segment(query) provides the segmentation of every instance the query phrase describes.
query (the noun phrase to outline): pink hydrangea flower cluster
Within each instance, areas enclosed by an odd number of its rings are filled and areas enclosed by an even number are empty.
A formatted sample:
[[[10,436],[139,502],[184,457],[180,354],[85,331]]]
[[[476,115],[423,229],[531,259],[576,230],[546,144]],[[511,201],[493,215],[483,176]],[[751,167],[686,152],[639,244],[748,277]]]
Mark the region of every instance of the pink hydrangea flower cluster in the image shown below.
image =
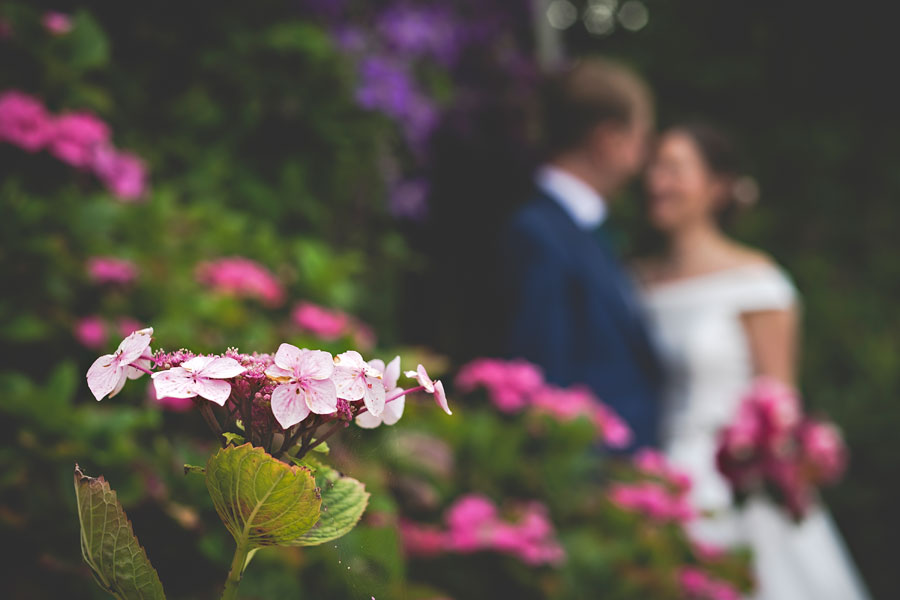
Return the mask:
[[[124,337],[144,327],[140,322],[130,317],[121,317],[111,322],[105,320],[98,316],[87,316],[78,320],[74,326],[73,333],[77,341],[87,349],[98,350],[105,345],[112,331]]]
[[[279,280],[267,269],[257,262],[244,257],[236,256],[222,258],[212,261],[200,263],[196,270],[196,277],[199,282],[209,287],[215,291],[240,297],[249,297],[258,299],[268,306],[273,307],[281,305],[285,297],[285,292]]]
[[[485,389],[491,401],[500,412],[515,413],[528,409],[548,414],[562,421],[568,421],[584,416],[591,420],[607,445],[614,448],[625,448],[631,443],[632,433],[627,424],[611,408],[604,404],[587,388],[580,386],[561,388],[548,384],[539,368],[527,361],[481,358],[471,362],[461,368],[455,381],[457,388],[463,392],[470,392],[480,388]]]
[[[836,483],[843,474],[847,461],[847,452],[839,430],[833,423],[809,418],[803,414],[799,397],[793,389],[774,380],[762,378],[756,381],[740,405],[735,420],[721,431],[717,460],[718,467],[739,497],[764,489],[773,490],[785,507],[796,518],[802,518],[814,501],[817,486]]]
[[[609,499],[615,505],[624,510],[644,515],[657,522],[674,522],[683,524],[693,519],[696,515],[684,491],[676,489],[674,490],[666,484],[652,481],[641,481],[634,483],[614,483],[610,486]]]
[[[0,142],[7,142],[32,153],[44,149],[60,160],[80,170],[93,172],[116,197],[122,200],[135,200],[143,196],[147,188],[146,168],[142,160],[135,155],[117,150],[111,142],[111,133],[108,125],[89,112],[67,112],[55,117],[49,113],[40,100],[17,90],[10,90],[0,93]]]
[[[739,591],[727,582],[715,578],[699,568],[690,566],[680,568],[677,575],[679,586],[686,599],[691,600],[740,600],[742,596]]]
[[[291,318],[294,324],[301,329],[325,341],[334,341],[346,336],[351,337],[357,346],[363,348],[372,348],[376,343],[376,339],[371,328],[360,320],[340,310],[326,308],[307,301],[296,304],[292,311]]]
[[[671,465],[663,454],[655,449],[647,448],[642,448],[633,456],[633,464],[637,470],[644,474],[661,480],[669,484],[681,492],[687,492],[691,487],[692,482],[689,476]]]
[[[131,261],[114,257],[106,256],[95,256],[88,259],[86,266],[88,275],[93,282],[99,284],[111,284],[126,285],[131,283],[137,278],[138,270],[135,264]]]
[[[299,446],[298,454],[304,454],[355,419],[363,427],[370,428],[396,422],[402,414],[402,400],[406,395],[421,391],[431,394],[442,409],[451,415],[442,383],[431,379],[422,364],[414,371],[407,371],[406,376],[416,380],[419,385],[408,389],[398,388],[397,381],[401,373],[399,356],[387,365],[382,361],[365,361],[358,352],[351,350],[335,356],[320,350],[303,349],[282,343],[275,354],[243,354],[232,348],[220,355],[202,355],[183,349],[170,353],[150,350],[152,327],[134,332],[125,338],[114,353],[101,356],[91,365],[86,377],[89,388],[98,401],[119,392],[127,379],[135,379],[145,374],[151,375],[154,396],[159,403],[177,405],[176,400],[193,400],[214,432],[221,434],[232,426],[243,430],[245,439],[279,455]],[[272,445],[276,433],[282,442],[276,451]],[[328,423],[331,427],[323,434],[317,434],[319,427]],[[224,408],[217,416],[214,406]]]
[[[503,520],[495,504],[483,495],[471,494],[459,498],[445,513],[445,527],[426,526],[406,521],[400,524],[405,549],[410,555],[427,557],[448,553],[469,554],[481,551],[492,551],[514,556],[529,565],[558,565],[565,560],[565,552],[555,538],[555,530],[548,517],[546,507],[539,503],[533,502],[516,507],[514,521]]]
[[[72,30],[73,26],[71,17],[67,14],[55,11],[47,11],[42,15],[41,23],[47,31],[55,35],[63,35],[68,33]]]

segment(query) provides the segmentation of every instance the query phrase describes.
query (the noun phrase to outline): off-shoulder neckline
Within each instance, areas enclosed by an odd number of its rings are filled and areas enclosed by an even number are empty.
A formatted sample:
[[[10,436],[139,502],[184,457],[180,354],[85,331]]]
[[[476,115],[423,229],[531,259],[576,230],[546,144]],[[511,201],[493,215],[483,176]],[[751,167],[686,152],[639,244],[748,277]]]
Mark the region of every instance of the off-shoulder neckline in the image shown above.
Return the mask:
[[[640,286],[644,294],[655,294],[686,287],[710,280],[737,273],[742,273],[746,271],[755,271],[780,272],[780,268],[774,263],[760,261],[731,267],[729,267],[660,283],[649,286]]]

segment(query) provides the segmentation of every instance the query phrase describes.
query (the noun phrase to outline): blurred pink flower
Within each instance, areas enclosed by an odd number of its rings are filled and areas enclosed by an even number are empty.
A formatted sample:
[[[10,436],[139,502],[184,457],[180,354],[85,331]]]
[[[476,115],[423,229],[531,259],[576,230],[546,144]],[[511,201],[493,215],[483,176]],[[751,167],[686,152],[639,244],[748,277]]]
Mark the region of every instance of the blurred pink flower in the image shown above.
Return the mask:
[[[685,566],[680,569],[678,573],[679,584],[684,594],[688,600],[740,600],[741,594],[727,582],[714,578],[698,567]]]
[[[105,324],[99,317],[93,316],[81,318],[77,323],[74,330],[74,334],[77,340],[85,347],[94,350],[98,350],[104,347],[107,341],[108,337]]]
[[[132,282],[137,276],[137,268],[134,263],[128,260],[109,256],[93,256],[87,260],[87,272],[92,281],[99,284],[120,284],[124,285]]]
[[[94,115],[86,112],[73,112],[60,115],[53,123],[53,134],[49,141],[49,152],[62,161],[77,168],[85,169],[93,165],[97,149],[109,143],[110,137],[110,129],[106,124]]]
[[[680,490],[687,491],[691,486],[691,481],[689,476],[672,466],[663,454],[657,450],[649,448],[643,448],[636,453],[633,460],[634,464],[637,469],[645,474],[657,477],[673,485]]]
[[[610,487],[609,498],[616,505],[625,510],[645,515],[658,522],[665,522],[672,521],[680,523],[685,523],[693,518],[696,514],[683,493],[673,494],[662,485],[654,482],[646,481],[635,483],[615,483]]]
[[[146,167],[144,161],[136,155],[128,152],[120,152],[110,146],[102,145],[96,147],[93,159],[93,168],[95,173],[113,195],[122,200],[132,201],[139,199],[144,195],[148,188]]]
[[[11,24],[7,20],[0,18],[0,41],[9,40],[13,35],[13,29]]]
[[[63,35],[70,32],[73,27],[71,16],[60,12],[52,11],[47,11],[42,15],[41,23],[47,31],[55,35]]]
[[[349,316],[340,311],[327,309],[309,302],[302,302],[295,306],[292,312],[292,320],[299,327],[326,341],[333,341],[345,334],[349,323]]]
[[[0,141],[5,141],[18,146],[29,152],[36,152],[46,145],[53,132],[53,128],[51,118],[40,101],[33,97],[15,90],[11,90],[0,93]]]
[[[446,530],[407,523],[400,528],[407,553],[415,555],[431,556],[447,552],[465,554],[489,550],[511,555],[530,565],[558,564],[565,559],[565,552],[555,538],[555,530],[547,515],[547,510],[542,504],[533,502],[516,507],[516,520],[508,521],[501,518],[495,504],[486,497],[476,494],[461,496],[445,513]]]
[[[122,337],[129,335],[135,331],[142,329],[145,326],[139,321],[130,317],[120,317],[117,322],[117,328],[119,333]]]
[[[810,419],[802,424],[799,432],[801,447],[806,459],[817,472],[821,479],[826,482],[833,482],[838,480],[845,470],[847,461],[846,450],[840,430],[834,424]]]
[[[214,261],[201,263],[197,268],[196,275],[199,282],[208,286],[215,291],[242,297],[250,297],[257,298],[270,307],[278,306],[283,302],[285,293],[280,283],[271,272],[255,261],[242,257],[228,257],[218,259]]]
[[[528,405],[533,394],[541,390],[545,384],[542,372],[538,367],[526,361],[518,360],[509,361],[497,359],[483,358],[474,360],[461,368],[455,381],[460,391],[467,393],[481,387],[485,388],[490,399],[499,411],[510,413],[520,411]]]

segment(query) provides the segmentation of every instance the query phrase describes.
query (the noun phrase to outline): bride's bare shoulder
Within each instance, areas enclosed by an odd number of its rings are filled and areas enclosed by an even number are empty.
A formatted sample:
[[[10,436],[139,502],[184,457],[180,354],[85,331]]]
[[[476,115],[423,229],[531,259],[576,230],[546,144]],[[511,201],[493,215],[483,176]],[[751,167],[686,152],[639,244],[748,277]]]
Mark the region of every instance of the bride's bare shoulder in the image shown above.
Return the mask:
[[[732,241],[726,248],[723,257],[731,267],[741,267],[758,265],[761,266],[777,266],[776,261],[768,254],[756,248]]]

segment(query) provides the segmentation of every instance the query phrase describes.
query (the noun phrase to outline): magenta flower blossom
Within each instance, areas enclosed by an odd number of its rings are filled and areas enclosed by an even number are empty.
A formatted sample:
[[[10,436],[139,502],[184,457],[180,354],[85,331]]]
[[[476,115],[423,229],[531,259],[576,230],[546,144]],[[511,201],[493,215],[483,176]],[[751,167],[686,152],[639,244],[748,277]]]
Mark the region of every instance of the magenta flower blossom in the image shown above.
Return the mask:
[[[623,510],[644,515],[658,522],[671,522],[686,523],[695,517],[695,513],[686,496],[682,493],[674,494],[661,484],[648,481],[630,484],[622,483],[615,483],[610,487],[609,496],[611,502]]]
[[[94,172],[112,194],[122,201],[134,201],[140,199],[146,192],[148,188],[147,177],[147,169],[143,160],[135,154],[118,151],[110,146],[100,145],[95,148],[92,165]]]
[[[292,345],[283,343],[275,354],[274,364],[266,369],[265,375],[282,383],[271,393],[271,409],[278,423],[286,429],[304,420],[310,413],[323,414],[331,414],[337,412],[337,388],[331,378],[335,371],[335,365],[331,354],[325,351],[300,349]]]
[[[410,378],[416,379],[421,387],[429,394],[433,394],[436,402],[441,409],[449,415],[453,414],[449,408],[445,391],[441,381],[432,381],[423,365],[419,364],[416,371],[406,371],[405,375]]]
[[[197,269],[197,278],[199,282],[208,286],[215,291],[240,297],[251,297],[259,299],[268,306],[273,307],[280,305],[284,299],[285,293],[280,283],[271,272],[255,261],[242,257],[228,257],[200,264]]]
[[[332,379],[337,389],[337,396],[350,402],[363,400],[368,412],[377,417],[381,416],[385,406],[385,387],[382,381],[382,372],[365,362],[360,354],[355,351],[347,351],[334,358],[335,367]]]
[[[135,379],[139,377],[149,368],[151,355],[149,346],[153,332],[151,327],[132,333],[121,342],[114,354],[103,355],[96,360],[89,369],[86,376],[88,385],[95,398],[99,401],[106,396],[113,397],[121,390],[127,379]]]
[[[118,330],[123,337],[128,335],[135,331],[143,328],[143,324],[139,321],[130,317],[122,317],[117,320],[116,326]]]
[[[62,161],[76,168],[85,169],[93,166],[97,149],[108,144],[110,139],[110,129],[106,124],[94,115],[86,112],[73,112],[63,114],[56,119],[53,125],[53,134],[49,142],[48,151]]]
[[[327,309],[309,302],[300,302],[293,310],[291,316],[294,323],[301,328],[324,340],[331,341],[338,339],[347,332],[349,321],[349,316],[340,311]]]
[[[530,565],[559,564],[565,559],[564,551],[555,538],[555,530],[547,515],[546,507],[538,503],[530,503],[516,507],[516,520],[507,521],[501,518],[496,505],[487,498],[477,494],[470,494],[459,498],[447,511],[444,518],[446,529],[419,525],[409,522],[401,522],[401,533],[407,553],[420,556],[433,556],[443,553],[467,554],[485,550],[490,550],[514,556]]]
[[[222,380],[235,377],[247,370],[235,360],[228,357],[198,356],[168,370],[153,373],[152,377],[157,397],[170,398],[191,398],[200,396],[223,407],[231,393],[231,383]]]
[[[740,600],[741,596],[740,592],[726,582],[716,579],[697,567],[685,566],[678,571],[678,582],[685,597],[689,600]]]
[[[664,455],[659,451],[649,448],[643,448],[635,454],[633,461],[636,468],[643,473],[660,479],[671,484],[683,492],[689,490],[691,486],[691,479],[687,474],[680,471],[671,465]]]
[[[799,434],[803,452],[822,480],[826,482],[834,482],[838,480],[845,470],[847,461],[846,450],[840,430],[834,424],[810,419],[801,425]]]
[[[0,93],[0,141],[5,141],[33,153],[44,147],[53,133],[53,128],[51,118],[40,101],[33,97],[15,90],[11,90]]]
[[[546,386],[542,371],[533,364],[523,360],[506,360],[483,358],[472,361],[459,370],[455,381],[458,389],[466,393],[482,387],[486,390],[489,398],[497,409],[506,413],[513,413],[524,409],[530,404],[533,396]]]
[[[94,350],[102,348],[106,343],[108,338],[105,324],[99,317],[93,316],[81,318],[77,323],[74,330],[74,334],[77,340],[85,347]]]
[[[382,424],[393,425],[401,419],[405,406],[405,397],[401,395],[405,391],[397,385],[401,371],[399,355],[385,366],[383,361],[376,359],[369,362],[369,366],[382,374],[381,382],[388,398],[390,401],[385,403],[383,410],[380,416],[374,414],[368,410],[356,416],[356,424],[364,428],[375,428]]]
[[[41,23],[47,31],[54,35],[63,35],[69,33],[73,27],[71,16],[60,12],[52,11],[47,11],[42,15]]]
[[[0,41],[4,41],[12,38],[14,32],[11,24],[6,20],[0,17]]]
[[[125,285],[130,283],[136,278],[138,273],[137,268],[134,263],[128,260],[107,256],[95,256],[88,259],[86,266],[88,274],[92,281],[98,284],[118,284]]]

